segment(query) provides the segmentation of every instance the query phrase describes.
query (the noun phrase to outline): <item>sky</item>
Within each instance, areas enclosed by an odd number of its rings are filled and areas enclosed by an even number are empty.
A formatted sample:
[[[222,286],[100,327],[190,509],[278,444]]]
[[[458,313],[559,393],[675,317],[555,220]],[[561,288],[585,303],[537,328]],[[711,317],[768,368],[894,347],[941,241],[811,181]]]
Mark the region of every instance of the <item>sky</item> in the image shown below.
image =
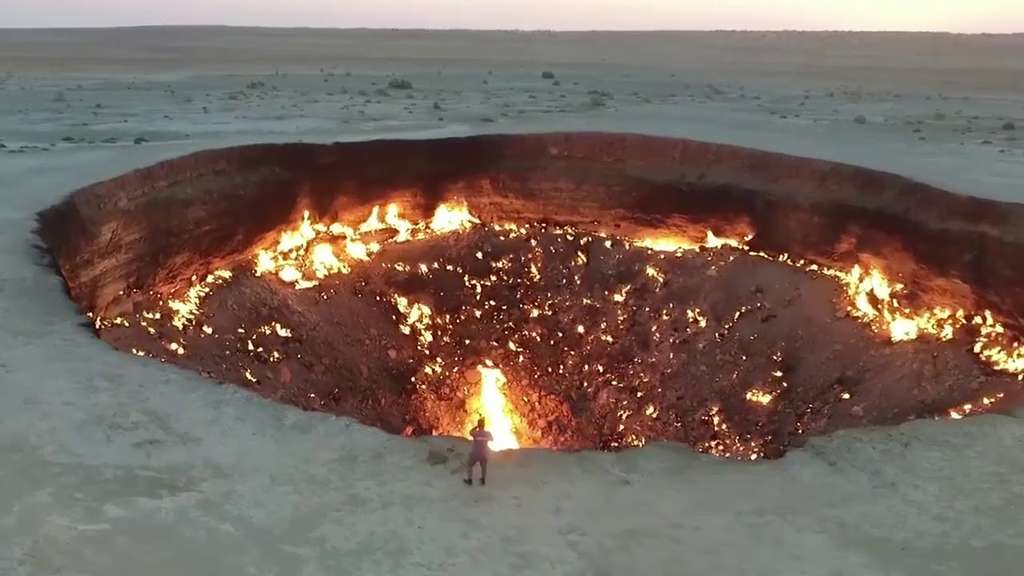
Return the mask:
[[[171,0],[0,0],[0,27],[90,27],[189,24],[218,24],[255,26],[308,27],[433,28],[586,30],[595,29],[628,30],[790,29],[811,30],[875,30],[977,32],[1024,32],[1024,0]]]

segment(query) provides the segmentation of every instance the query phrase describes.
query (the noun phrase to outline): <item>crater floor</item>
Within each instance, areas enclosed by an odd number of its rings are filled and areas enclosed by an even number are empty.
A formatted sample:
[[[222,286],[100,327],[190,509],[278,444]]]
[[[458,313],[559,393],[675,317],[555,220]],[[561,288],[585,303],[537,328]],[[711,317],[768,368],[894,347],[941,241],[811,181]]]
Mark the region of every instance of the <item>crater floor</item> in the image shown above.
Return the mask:
[[[916,417],[955,417],[1018,401],[1021,382],[1012,374],[995,372],[970,353],[973,342],[959,329],[946,341],[932,334],[894,345],[890,332],[879,333],[850,314],[858,311],[844,284],[829,276],[730,245],[657,251],[630,239],[549,225],[482,224],[467,211],[462,225],[442,234],[366,250],[398,232],[388,228],[347,240],[327,235],[297,247],[302,228],[280,234],[291,264],[273,261],[270,251],[197,281],[176,301],[155,294],[135,303],[133,314],[97,319],[98,335],[122,351],[188,367],[214,380],[236,384],[273,400],[356,419],[395,434],[463,436],[481,415],[479,365],[501,372],[510,434],[517,445],[565,450],[615,450],[658,441],[679,441],[706,453],[745,460],[779,456],[813,436],[849,427],[900,423]]]

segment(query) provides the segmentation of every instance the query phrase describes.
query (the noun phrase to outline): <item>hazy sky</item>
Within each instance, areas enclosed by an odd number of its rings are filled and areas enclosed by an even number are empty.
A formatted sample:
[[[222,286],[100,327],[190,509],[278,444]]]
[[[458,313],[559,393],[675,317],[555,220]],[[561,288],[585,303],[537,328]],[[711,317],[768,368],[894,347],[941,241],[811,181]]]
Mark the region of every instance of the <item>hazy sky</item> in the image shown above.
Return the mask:
[[[217,24],[279,26],[431,28],[572,29],[773,29],[934,30],[962,32],[1024,32],[1024,0],[0,0],[0,27],[122,26],[152,24]]]

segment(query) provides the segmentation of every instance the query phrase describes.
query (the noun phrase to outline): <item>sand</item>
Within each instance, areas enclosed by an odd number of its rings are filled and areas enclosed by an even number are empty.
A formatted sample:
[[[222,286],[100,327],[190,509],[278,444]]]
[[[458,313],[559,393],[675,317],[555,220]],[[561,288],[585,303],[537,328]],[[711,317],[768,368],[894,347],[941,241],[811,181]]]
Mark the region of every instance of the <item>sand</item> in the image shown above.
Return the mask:
[[[619,454],[524,451],[500,455],[486,490],[460,484],[456,463],[428,465],[428,449],[447,440],[404,440],[341,418],[298,411],[175,368],[117,353],[92,335],[33,246],[33,214],[81,186],[163,159],[205,148],[266,141],[324,141],[552,130],[612,130],[681,136],[854,163],[898,173],[965,194],[1021,202],[1023,169],[1024,77],[1024,37],[849,34],[546,34],[194,29],[136,29],[120,31],[0,31],[0,371],[0,574],[691,574],[1005,574],[1019,572],[1024,428],[1020,413],[844,432],[817,440],[777,461],[749,464],[720,461],[677,445],[653,445]],[[384,88],[392,75],[410,80],[411,91]],[[560,85],[540,77],[550,69]]]

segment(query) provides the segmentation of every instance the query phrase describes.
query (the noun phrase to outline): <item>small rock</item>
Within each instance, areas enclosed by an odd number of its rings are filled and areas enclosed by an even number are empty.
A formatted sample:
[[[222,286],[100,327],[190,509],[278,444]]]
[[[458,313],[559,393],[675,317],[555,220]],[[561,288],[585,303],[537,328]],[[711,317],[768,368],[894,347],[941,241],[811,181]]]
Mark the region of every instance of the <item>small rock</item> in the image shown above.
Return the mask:
[[[396,350],[392,348],[388,348],[387,353],[388,357],[392,360],[396,359],[398,355]]]
[[[1012,131],[1016,130],[1016,126],[1014,122],[1010,121],[1006,121],[1002,126],[1002,129],[1006,131]]]
[[[143,137],[136,137],[133,141],[134,144],[138,145],[142,144],[150,142],[147,138]]]
[[[859,114],[854,118],[854,122],[857,124],[861,124],[862,125],[867,123],[867,118],[863,114]]]
[[[435,448],[431,448],[428,452],[426,460],[429,465],[433,466],[444,465],[448,463],[449,457],[447,453],[443,450]]]
[[[551,71],[543,71],[541,75],[542,79],[544,79],[551,80],[555,78],[555,74]]]

